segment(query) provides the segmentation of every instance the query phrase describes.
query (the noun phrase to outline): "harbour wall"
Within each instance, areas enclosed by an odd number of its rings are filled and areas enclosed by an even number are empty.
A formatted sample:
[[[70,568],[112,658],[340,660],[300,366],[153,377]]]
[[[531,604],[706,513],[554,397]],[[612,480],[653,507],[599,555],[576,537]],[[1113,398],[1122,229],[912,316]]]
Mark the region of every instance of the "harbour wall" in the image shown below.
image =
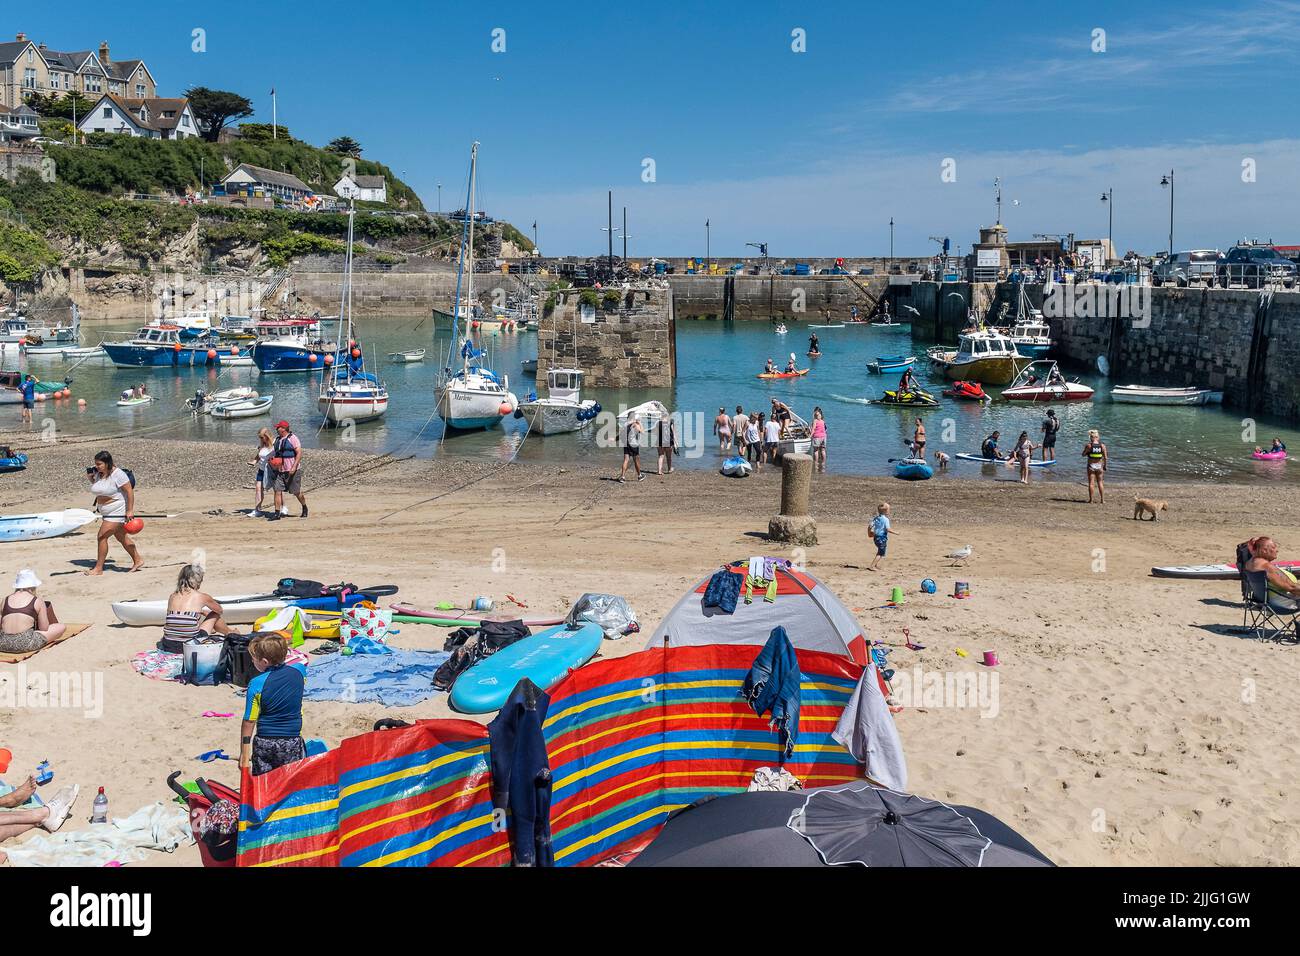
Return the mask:
[[[692,318],[751,320],[818,321],[822,319],[850,320],[854,306],[863,319],[874,311],[889,284],[886,276],[752,276],[671,275],[664,277],[672,290],[676,315],[681,319]]]
[[[1300,292],[1163,287],[1134,289],[1129,300],[1095,309],[1059,308],[1046,301],[1042,284],[1030,284],[1025,291],[1032,306],[1043,309],[1056,345],[1052,355],[1068,366],[1096,370],[1099,355],[1108,359],[1111,382],[1167,386],[1198,386],[1224,391],[1224,404],[1246,416],[1265,415],[1300,421],[1300,334]],[[996,319],[1003,305],[1014,316],[1017,291],[1013,283],[984,284],[923,282],[914,284],[898,302],[917,308],[913,331],[919,338],[951,343],[965,321],[967,304],[974,295],[977,313]],[[1076,302],[1107,286],[1058,286],[1056,302]]]
[[[558,295],[555,307],[539,317],[537,381],[544,382],[547,370],[553,365],[570,368],[574,363],[585,372],[587,385],[604,388],[659,388],[671,386],[676,375],[674,296],[671,290],[662,287],[645,287],[621,291],[619,300],[584,306],[579,300],[580,292],[573,291]]]

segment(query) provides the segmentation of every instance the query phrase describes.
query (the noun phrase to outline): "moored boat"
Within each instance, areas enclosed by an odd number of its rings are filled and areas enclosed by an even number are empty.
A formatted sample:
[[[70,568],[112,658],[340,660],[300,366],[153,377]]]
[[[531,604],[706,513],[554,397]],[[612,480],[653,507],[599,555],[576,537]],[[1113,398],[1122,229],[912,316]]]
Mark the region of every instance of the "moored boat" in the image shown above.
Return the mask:
[[[104,342],[101,346],[115,366],[130,368],[147,368],[220,365],[222,353],[205,340],[182,341],[180,330],[177,326],[163,324],[151,325],[140,328],[134,337],[128,340],[115,342]]]
[[[870,373],[879,374],[901,371],[912,366],[916,360],[915,356],[877,356],[875,361],[866,365]]]
[[[950,380],[974,380],[986,385],[1004,385],[1009,383],[1030,360],[1018,352],[1015,345],[1007,336],[992,330],[974,330],[961,333],[955,350],[939,346],[929,349],[927,353],[931,361]]]
[[[421,348],[388,353],[388,358],[397,364],[405,364],[420,363],[424,361],[427,349]]]
[[[1197,406],[1222,403],[1224,392],[1201,388],[1192,387],[1180,388],[1169,388],[1135,385],[1124,385],[1113,388],[1111,392],[1111,402],[1130,404]]]
[[[515,414],[528,422],[530,432],[545,435],[577,431],[589,424],[602,409],[594,400],[581,400],[581,385],[584,373],[578,368],[552,367],[547,371],[547,398],[531,397],[520,404]]]
[[[216,419],[231,419],[253,417],[267,413],[273,401],[273,396],[267,395],[219,402],[212,406],[210,410],[211,416]]]

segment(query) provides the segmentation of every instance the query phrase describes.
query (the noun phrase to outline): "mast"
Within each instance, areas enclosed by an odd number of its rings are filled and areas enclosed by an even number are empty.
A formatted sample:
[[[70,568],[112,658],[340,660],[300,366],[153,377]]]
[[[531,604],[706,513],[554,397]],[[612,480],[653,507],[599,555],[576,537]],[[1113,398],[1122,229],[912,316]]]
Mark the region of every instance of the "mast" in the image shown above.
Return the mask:
[[[476,181],[476,162],[478,142],[472,144],[470,177],[468,193],[467,214],[468,222],[467,269],[468,273],[466,299],[467,327],[473,318],[474,290],[474,238],[475,210],[474,205]],[[463,369],[468,373],[469,359],[462,348]]]
[[[459,256],[457,282],[452,307],[453,326],[448,355],[448,371],[450,369],[453,350],[460,348],[458,340],[458,322],[461,297],[461,286],[465,273],[466,252],[468,247],[467,236],[472,235],[471,230],[472,215],[469,215],[463,225],[461,246]],[[479,144],[476,140],[472,145],[469,183],[467,199],[465,208],[467,212],[471,209],[475,178],[477,149]],[[472,264],[470,284],[472,289]]]

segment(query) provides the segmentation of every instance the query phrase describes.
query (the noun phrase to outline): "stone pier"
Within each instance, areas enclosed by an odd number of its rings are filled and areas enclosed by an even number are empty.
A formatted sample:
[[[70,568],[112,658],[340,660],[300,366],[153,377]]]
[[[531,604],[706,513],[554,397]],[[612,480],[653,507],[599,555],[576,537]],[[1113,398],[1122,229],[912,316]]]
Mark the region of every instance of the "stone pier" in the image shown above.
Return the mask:
[[[657,388],[671,386],[676,376],[675,326],[673,292],[657,284],[621,289],[568,289],[550,293],[544,303],[538,334],[538,380],[544,382],[547,370],[552,366],[571,367],[575,364],[586,373],[585,385],[603,388]]]

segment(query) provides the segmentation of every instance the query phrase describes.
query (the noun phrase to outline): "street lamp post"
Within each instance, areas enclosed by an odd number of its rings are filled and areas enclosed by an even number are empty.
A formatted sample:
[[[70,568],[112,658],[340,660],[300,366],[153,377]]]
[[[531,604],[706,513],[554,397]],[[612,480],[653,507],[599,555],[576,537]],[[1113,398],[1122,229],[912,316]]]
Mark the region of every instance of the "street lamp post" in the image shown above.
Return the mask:
[[[887,269],[887,274],[892,272],[892,261],[894,257],[894,232],[895,222],[892,216],[889,222],[890,232],[890,244],[889,263]]]
[[[1113,186],[1101,194],[1100,201],[1108,204],[1108,256],[1113,256],[1114,252],[1113,239]]]
[[[706,270],[710,275],[712,271],[711,266],[711,220],[706,218]]]
[[[442,186],[441,182],[437,182],[437,205],[439,217],[441,214],[441,190]]]
[[[1174,172],[1172,169],[1167,176],[1163,176],[1161,182],[1161,187],[1169,187],[1170,203],[1169,249],[1169,255],[1171,259],[1174,254],[1173,236],[1174,228]]]

